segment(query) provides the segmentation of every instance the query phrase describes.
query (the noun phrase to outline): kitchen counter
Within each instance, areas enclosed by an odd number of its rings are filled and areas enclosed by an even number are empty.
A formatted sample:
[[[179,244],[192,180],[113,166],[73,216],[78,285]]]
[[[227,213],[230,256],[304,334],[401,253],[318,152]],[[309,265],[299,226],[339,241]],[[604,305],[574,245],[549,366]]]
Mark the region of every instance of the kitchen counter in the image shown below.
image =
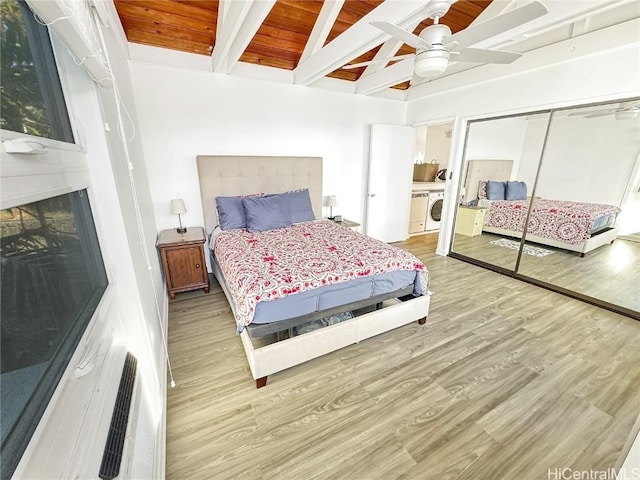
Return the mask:
[[[445,190],[445,181],[438,181],[436,182],[413,182],[412,187],[412,192],[421,191]]]

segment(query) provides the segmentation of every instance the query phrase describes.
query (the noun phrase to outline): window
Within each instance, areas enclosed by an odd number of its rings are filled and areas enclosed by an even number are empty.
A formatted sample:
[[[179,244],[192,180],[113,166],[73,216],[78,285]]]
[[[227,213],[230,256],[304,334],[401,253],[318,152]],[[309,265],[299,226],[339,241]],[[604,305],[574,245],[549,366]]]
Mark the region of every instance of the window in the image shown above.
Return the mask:
[[[80,191],[0,211],[1,231],[0,238],[2,267],[0,299],[1,331],[0,418],[2,446],[2,479],[14,469],[49,401],[82,335],[106,288],[107,280],[86,191]]]
[[[86,189],[17,206],[6,202],[12,207],[0,211],[0,441],[0,478],[10,478],[19,462],[55,391],[107,287],[107,278]],[[21,0],[0,0],[1,78],[0,128],[72,144],[73,136],[47,28],[36,21],[28,6]],[[47,180],[40,180],[39,189]],[[29,165],[37,165],[34,158]]]
[[[0,5],[0,40],[0,57],[1,67],[0,74],[1,94],[0,128],[11,131],[70,143],[74,140],[47,28],[36,21],[31,11],[24,1],[12,0],[1,0]]]

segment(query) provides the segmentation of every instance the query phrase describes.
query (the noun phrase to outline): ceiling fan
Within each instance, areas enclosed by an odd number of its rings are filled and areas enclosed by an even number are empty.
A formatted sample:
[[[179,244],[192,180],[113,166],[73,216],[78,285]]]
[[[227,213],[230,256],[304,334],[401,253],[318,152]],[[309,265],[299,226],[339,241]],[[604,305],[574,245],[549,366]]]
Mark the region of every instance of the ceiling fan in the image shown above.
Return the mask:
[[[438,22],[457,0],[438,0],[427,5],[427,16],[433,20],[433,24],[423,29],[419,36],[388,22],[370,22],[373,26],[415,48],[416,53],[347,65],[343,69],[357,68],[375,63],[394,61],[415,57],[414,64],[414,74],[423,78],[432,78],[444,73],[450,61],[478,63],[512,63],[523,54],[510,52],[472,48],[467,47],[528,22],[548,13],[546,7],[538,0],[476,25],[471,26],[452,35],[450,28]]]
[[[568,116],[578,116],[586,118],[595,118],[610,115],[614,115],[616,120],[630,120],[638,118],[640,114],[640,102],[628,102],[624,103],[620,103],[617,108],[598,109],[569,113]]]

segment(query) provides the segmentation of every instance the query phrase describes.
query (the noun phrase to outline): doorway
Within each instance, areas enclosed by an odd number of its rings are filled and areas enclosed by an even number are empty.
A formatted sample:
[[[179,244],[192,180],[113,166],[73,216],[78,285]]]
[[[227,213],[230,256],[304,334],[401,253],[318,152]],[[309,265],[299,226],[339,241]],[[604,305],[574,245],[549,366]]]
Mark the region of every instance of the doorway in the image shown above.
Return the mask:
[[[416,126],[414,130],[414,165],[412,181],[411,204],[409,231],[410,236],[422,236],[426,234],[436,234],[440,231],[442,211],[450,152],[453,122],[444,122],[435,124]]]

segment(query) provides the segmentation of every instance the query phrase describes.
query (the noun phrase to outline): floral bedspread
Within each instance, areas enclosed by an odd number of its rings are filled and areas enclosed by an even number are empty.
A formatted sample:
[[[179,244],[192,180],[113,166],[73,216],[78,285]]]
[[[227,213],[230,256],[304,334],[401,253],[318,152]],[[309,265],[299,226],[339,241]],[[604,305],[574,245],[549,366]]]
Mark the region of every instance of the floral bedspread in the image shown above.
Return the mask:
[[[214,239],[214,252],[236,306],[236,319],[239,331],[251,323],[258,302],[269,301],[300,292],[361,277],[399,270],[417,270],[414,294],[426,294],[428,290],[428,273],[423,263],[410,253],[398,248],[363,235],[327,220],[318,220],[294,225],[290,227],[254,233],[239,229],[220,232]]]
[[[547,238],[574,245],[581,244],[589,238],[596,222],[601,217],[621,212],[619,208],[611,205],[535,198],[529,221],[527,233],[541,237]],[[480,200],[477,206],[488,207],[489,209],[485,218],[485,226],[520,232],[523,231],[530,199],[526,200],[505,201],[499,200]]]

